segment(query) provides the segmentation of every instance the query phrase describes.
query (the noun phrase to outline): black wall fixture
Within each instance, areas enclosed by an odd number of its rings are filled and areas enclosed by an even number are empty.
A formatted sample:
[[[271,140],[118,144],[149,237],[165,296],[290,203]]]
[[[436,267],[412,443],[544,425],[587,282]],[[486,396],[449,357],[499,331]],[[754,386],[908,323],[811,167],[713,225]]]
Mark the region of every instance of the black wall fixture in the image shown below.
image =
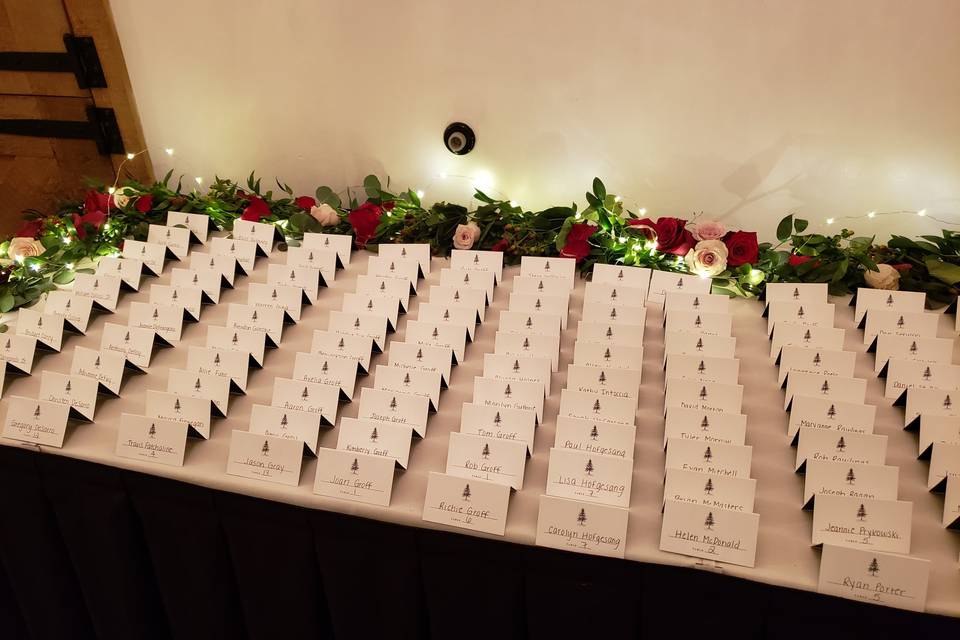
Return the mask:
[[[472,151],[476,142],[476,136],[472,128],[467,124],[460,122],[454,122],[446,127],[443,136],[445,147],[452,153],[456,155],[465,155]]]

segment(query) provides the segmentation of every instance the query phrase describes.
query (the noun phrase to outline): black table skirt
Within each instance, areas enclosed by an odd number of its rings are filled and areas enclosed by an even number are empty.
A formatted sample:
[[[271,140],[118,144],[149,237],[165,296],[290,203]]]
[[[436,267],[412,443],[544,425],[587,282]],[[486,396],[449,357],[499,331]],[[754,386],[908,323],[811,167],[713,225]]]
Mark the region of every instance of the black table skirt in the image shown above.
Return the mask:
[[[960,619],[910,613],[741,580],[705,571],[606,559],[403,526],[290,506],[28,450],[0,446],[0,638],[201,639],[374,638],[547,638],[719,638],[733,633],[739,638],[892,637],[960,637]]]

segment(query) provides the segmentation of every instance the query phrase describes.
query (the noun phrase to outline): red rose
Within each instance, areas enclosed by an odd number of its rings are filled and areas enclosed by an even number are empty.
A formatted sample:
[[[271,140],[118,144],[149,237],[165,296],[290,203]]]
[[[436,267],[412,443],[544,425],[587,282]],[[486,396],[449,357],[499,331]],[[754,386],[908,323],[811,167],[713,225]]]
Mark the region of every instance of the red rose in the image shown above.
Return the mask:
[[[657,233],[657,250],[677,255],[684,255],[697,244],[690,231],[686,229],[687,220],[671,217],[661,217],[655,223],[649,219],[628,219],[628,225],[647,225],[653,227]]]
[[[912,265],[908,263],[901,263],[897,264],[891,264],[891,266],[899,272],[910,270],[912,267]]]
[[[266,202],[261,198],[257,196],[250,196],[248,199],[248,204],[241,215],[241,219],[247,221],[260,222],[262,218],[270,216],[271,212]]]
[[[386,211],[391,211],[394,209],[395,203],[392,201],[382,202],[382,208]]]
[[[97,211],[106,213],[110,207],[114,205],[112,196],[104,193],[93,190],[89,190],[85,197],[83,207],[85,214],[89,214]]]
[[[149,194],[138,197],[136,202],[135,207],[138,212],[142,213],[146,213],[150,211],[152,207],[153,203],[153,196]]]
[[[107,214],[102,211],[92,211],[81,216],[77,214],[72,214],[73,223],[76,229],[78,238],[82,240],[86,237],[88,227],[92,227],[97,232],[105,223],[107,219]]]
[[[491,251],[497,251],[501,252],[506,251],[510,244],[509,241],[505,239],[502,239],[498,241],[491,247]]]
[[[295,199],[295,204],[302,210],[308,212],[310,211],[312,207],[316,206],[317,204],[316,200],[312,197],[308,196],[300,196]]]
[[[565,246],[560,250],[560,256],[570,258],[575,258],[578,263],[590,254],[591,248],[588,242],[588,238],[596,231],[597,227],[586,223],[575,223],[571,227],[566,238]]]
[[[807,262],[813,258],[810,256],[791,254],[788,259],[789,264],[792,266],[798,266]]]
[[[367,201],[349,213],[347,218],[354,230],[355,239],[355,243],[358,248],[363,248],[370,239],[374,236],[381,217],[383,213],[383,209],[378,205],[369,201]]]
[[[29,220],[24,222],[16,233],[14,237],[25,237],[36,238],[39,234],[43,227],[44,223],[43,219],[37,218],[38,219]]]
[[[729,232],[724,236],[723,241],[727,247],[728,251],[728,255],[727,262],[728,266],[735,267],[745,264],[754,264],[758,259],[758,244],[756,232],[736,231],[738,232]]]

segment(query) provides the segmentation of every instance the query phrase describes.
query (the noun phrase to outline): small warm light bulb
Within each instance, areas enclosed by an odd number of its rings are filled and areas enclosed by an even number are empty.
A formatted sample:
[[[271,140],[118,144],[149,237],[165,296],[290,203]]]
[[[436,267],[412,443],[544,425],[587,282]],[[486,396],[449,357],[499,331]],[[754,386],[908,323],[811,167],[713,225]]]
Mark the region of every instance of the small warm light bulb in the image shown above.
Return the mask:
[[[168,156],[172,156],[174,153],[174,149],[172,148],[165,148],[165,152]]]
[[[132,160],[135,158],[135,154],[133,153],[127,153],[126,156],[127,160]]]
[[[577,220],[581,219],[582,215],[580,212],[576,212],[574,216],[576,220]]]
[[[110,255],[112,256],[110,257],[118,258],[122,255],[121,252],[117,251],[116,251]]]
[[[72,239],[68,236],[64,236],[62,240],[63,244],[68,245],[72,242]]]
[[[38,263],[34,263],[30,265],[30,267],[31,269],[36,272],[40,270],[40,264]]]
[[[916,213],[919,216],[926,216],[926,209],[922,209]]]
[[[74,266],[74,263],[70,262],[65,264],[65,268],[68,270],[73,270]]]
[[[647,211],[646,208],[640,208],[638,212],[639,215],[646,215]]]
[[[518,205],[517,201],[513,200],[510,200],[509,203],[510,206],[516,208]]]
[[[422,199],[423,198],[425,194],[423,190],[418,190],[415,192],[418,199]]]
[[[203,182],[203,178],[201,176],[197,176],[195,179],[196,183],[200,186]]]
[[[632,247],[634,251],[639,251],[642,247],[643,246],[639,243],[635,243]]]
[[[24,260],[24,256],[22,255],[16,255],[14,258],[15,262],[19,263],[17,264],[22,264]]]
[[[826,224],[831,225],[835,222],[835,219],[833,218],[827,218],[826,220]]]
[[[619,243],[622,244],[626,243],[627,238],[624,236],[620,236],[619,239]]]
[[[652,241],[648,241],[646,244],[646,248],[649,250],[655,250],[656,248],[656,243]]]
[[[116,190],[115,187],[112,186],[107,188],[107,190],[109,194],[114,194]]]
[[[622,202],[622,197],[618,195],[614,197],[614,200],[617,204],[618,203]]]
[[[867,215],[868,218],[875,218],[876,214],[876,211],[870,211]]]
[[[104,224],[103,228],[105,231],[109,231],[110,229],[110,223],[108,222]]]

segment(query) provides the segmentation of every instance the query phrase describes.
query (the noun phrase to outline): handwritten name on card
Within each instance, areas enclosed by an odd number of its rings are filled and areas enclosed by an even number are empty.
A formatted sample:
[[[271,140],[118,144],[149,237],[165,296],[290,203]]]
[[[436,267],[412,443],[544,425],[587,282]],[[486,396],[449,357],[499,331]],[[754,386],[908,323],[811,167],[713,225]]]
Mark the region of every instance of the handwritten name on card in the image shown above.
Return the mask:
[[[696,311],[686,311],[676,310],[665,314],[665,325],[668,330],[680,330],[704,335],[725,336],[730,336],[732,329],[732,316],[725,313],[711,313]]]
[[[74,282],[73,292],[75,296],[89,299],[99,308],[111,312],[115,312],[118,301],[121,284],[121,277],[110,274],[97,274],[77,273]]]
[[[637,406],[636,399],[632,397],[603,396],[599,394],[578,391],[571,388],[561,390],[559,415],[608,423],[615,423],[623,425],[634,425]]]
[[[358,419],[408,426],[421,438],[426,436],[426,432],[429,407],[429,399],[418,395],[399,393],[366,387],[361,390],[360,406],[358,413]]]
[[[387,317],[383,315],[363,313],[350,313],[341,311],[331,310],[329,314],[328,325],[328,332],[364,336],[373,340],[374,348],[380,352],[386,350],[386,338],[388,322]],[[412,322],[408,322],[407,333],[409,337]]]
[[[566,297],[569,298],[571,291],[565,281],[561,278],[542,277],[532,276],[523,276],[517,275],[512,279],[511,284],[513,293],[520,293],[536,295],[542,295]]]
[[[464,362],[467,332],[463,326],[440,323],[435,323],[413,320],[408,320],[406,326],[405,341],[420,344],[444,347],[452,350],[454,361],[460,363]]]
[[[534,334],[544,334],[552,336],[560,336],[562,319],[559,315],[543,313],[529,313],[518,311],[505,310],[500,313],[498,331],[508,333],[516,333],[529,335]]]
[[[58,448],[62,447],[65,436],[70,407],[63,404],[11,395],[7,403],[7,411],[3,429],[3,437],[38,445],[44,445]]]
[[[229,379],[238,392],[245,393],[249,367],[248,357],[244,352],[217,347],[202,347],[191,345],[188,350],[187,370]]]
[[[357,277],[355,292],[371,296],[380,296],[389,299],[394,298],[398,300],[400,313],[407,313],[410,305],[410,293],[409,286],[401,279],[391,278],[362,274]]]
[[[476,310],[476,322],[484,322],[486,315],[486,295],[484,291],[477,289],[447,286],[441,286],[435,285],[430,287],[429,294],[429,298],[430,302],[442,304],[452,304],[468,306]]]
[[[102,331],[100,348],[101,352],[111,352],[123,354],[128,362],[140,368],[149,367],[156,335],[153,329],[122,325],[113,323],[105,323]]]
[[[646,288],[637,288],[609,283],[591,281],[586,283],[584,290],[584,307],[594,304],[600,304],[624,307],[644,307]]]
[[[173,268],[171,276],[171,285],[178,288],[200,288],[211,304],[219,304],[221,289],[222,275],[219,270],[205,268],[193,269]]]
[[[793,400],[788,427],[788,434],[792,444],[796,444],[796,437],[802,427],[828,430],[843,433],[872,434],[875,422],[876,406],[840,400],[836,398],[820,397],[809,395],[796,395]]]
[[[388,331],[395,331],[397,326],[400,307],[398,298],[366,293],[345,293],[342,302],[342,311],[349,313],[356,313],[371,314],[386,317],[388,324]]]
[[[483,376],[500,380],[513,380],[537,382],[543,385],[545,395],[549,397],[551,390],[551,359],[533,357],[523,358],[506,354],[484,353],[484,359]]]
[[[337,449],[352,453],[390,459],[403,469],[407,469],[413,429],[408,425],[377,421],[356,419],[344,417],[341,421],[337,444]]]
[[[665,410],[670,407],[677,407],[717,413],[740,413],[742,407],[743,385],[709,382],[702,382],[695,380],[668,378],[666,384],[664,404]]]
[[[480,289],[484,291],[488,305],[493,302],[494,292],[496,283],[494,273],[487,271],[463,270],[456,270],[445,268],[440,270],[440,285],[452,287]]]
[[[702,294],[709,294],[713,282],[708,278],[703,278],[693,275],[681,275],[664,271],[653,271],[647,299],[651,304],[663,306],[665,299],[665,295],[669,292],[676,292]]]
[[[402,369],[413,369],[440,373],[444,386],[449,385],[452,365],[452,354],[449,348],[405,342],[392,342],[389,352],[389,365]],[[549,372],[549,361],[547,367]]]
[[[317,469],[313,492],[318,495],[387,507],[390,503],[394,473],[394,463],[390,459],[338,450],[322,448],[317,451]]]
[[[299,322],[301,314],[303,295],[303,290],[296,286],[256,283],[250,282],[248,286],[248,293],[247,304],[253,308],[267,310],[278,309],[283,312],[284,318],[293,323]]]
[[[310,249],[316,249],[328,251],[331,250],[335,251],[341,267],[345,267],[350,263],[353,240],[352,235],[337,234],[309,233],[304,234],[302,242],[302,247]]]
[[[665,478],[664,501],[671,500],[690,503],[713,509],[721,509],[746,513],[752,513],[754,509],[756,486],[756,480],[745,477],[741,478],[674,468],[667,468]]]
[[[504,252],[494,251],[464,250],[453,249],[450,254],[451,268],[455,270],[461,270],[468,269],[493,271],[498,284],[502,281],[503,261]]]
[[[574,284],[576,261],[571,258],[549,258],[522,256],[521,262],[520,276],[560,278],[567,286],[568,290],[573,290]]]
[[[817,497],[814,507],[812,532],[812,545],[834,544],[877,551],[906,554],[910,552],[912,513],[912,502],[892,500],[874,500],[856,497],[822,494]]]
[[[130,303],[128,322],[129,327],[134,328],[148,329],[167,342],[174,344],[181,341],[185,309],[181,306],[162,305],[157,303],[139,302],[135,301]]]
[[[768,310],[768,323],[767,332],[770,336],[777,325],[781,323],[792,324],[804,326],[833,327],[835,323],[835,305],[831,303],[810,303],[796,302],[792,300],[777,300],[769,303]]]
[[[601,503],[625,508],[629,507],[633,468],[633,460],[628,458],[591,453],[569,449],[551,448],[548,469],[546,491],[548,495]]]
[[[214,255],[222,255],[232,257],[236,260],[236,264],[245,275],[249,275],[253,272],[257,255],[258,246],[256,242],[222,237],[216,237],[211,239],[210,245],[210,253]]]
[[[566,329],[568,313],[569,296],[554,296],[514,292],[510,294],[508,308],[512,311],[530,314],[537,314],[542,313],[553,316],[559,316],[561,320],[561,329]]]
[[[528,410],[495,407],[472,403],[463,403],[461,411],[461,421],[460,432],[491,438],[496,438],[522,442],[526,444],[528,453],[532,454],[534,442],[536,423],[536,411]]]
[[[782,348],[778,376],[778,382],[783,385],[788,375],[795,373],[805,373],[846,378],[854,377],[856,353],[851,351],[833,351],[817,349],[810,349],[798,346],[786,346]]]
[[[817,592],[854,600],[921,612],[925,610],[930,567],[930,560],[829,544],[823,544]]]
[[[667,330],[664,334],[664,356],[663,361],[664,367],[670,356],[677,354],[686,355],[706,356],[722,358],[733,358],[735,354],[736,338],[724,336],[712,336],[683,331],[675,331]]]
[[[582,419],[559,415],[557,418],[555,436],[555,447],[632,459],[636,433],[636,426]]]
[[[173,466],[182,466],[184,461],[187,432],[187,424],[179,422],[124,413],[118,427],[117,442],[115,452],[118,456],[131,459]]]
[[[273,225],[268,223],[256,222],[239,219],[234,222],[232,233],[232,237],[237,240],[250,241],[255,242],[262,255],[269,256],[273,248],[274,242],[279,236],[278,229]]]
[[[885,397],[891,399],[897,399],[910,388],[952,390],[960,389],[960,366],[947,363],[928,363],[912,360],[906,360],[895,358],[889,361],[887,369],[887,381],[885,387]]]
[[[864,328],[864,345],[871,345],[878,336],[888,334],[915,338],[936,336],[939,319],[939,314],[922,312],[907,312],[888,309],[869,309],[863,322]]]
[[[38,399],[48,402],[68,406],[79,417],[88,421],[93,421],[97,402],[98,382],[94,379],[79,375],[70,375],[58,373],[51,371],[43,371]]]
[[[592,272],[592,282],[618,284],[648,291],[653,270],[647,268],[618,265],[595,263]]]
[[[265,347],[266,334],[260,331],[210,325],[207,329],[207,337],[206,346],[234,350],[247,354],[253,365],[259,367],[263,366]]]
[[[642,347],[637,347],[599,343],[594,343],[577,340],[574,346],[574,363],[579,365],[602,368],[635,370],[641,371],[644,351]]]
[[[318,354],[300,352],[296,354],[293,375],[293,379],[322,384],[337,386],[346,400],[352,400],[356,383],[357,371],[357,364],[354,360],[337,358],[331,358]]]
[[[175,421],[187,425],[192,434],[207,440],[210,436],[210,403],[209,399],[181,396],[171,393],[147,390],[146,395],[146,406],[145,413],[148,417],[152,417]]]
[[[317,413],[281,407],[254,404],[251,413],[249,431],[254,433],[302,442],[312,455],[316,455],[318,443],[320,419]]]
[[[278,348],[281,342],[284,317],[284,310],[278,307],[267,306],[261,307],[248,304],[238,304],[232,303],[228,305],[227,327],[237,329],[260,332],[264,334],[268,344]]]
[[[666,499],[659,548],[665,551],[750,567],[755,565],[757,536],[759,525],[758,514],[712,508],[708,506]]]
[[[136,258],[102,256],[97,264],[96,273],[101,274],[107,273],[120,277],[122,284],[135,291],[139,290],[143,266],[143,262]]]
[[[669,438],[674,438],[697,441],[709,444],[721,444],[744,445],[745,437],[747,419],[746,415],[730,412],[718,413],[678,407],[671,407],[667,409],[664,433],[664,448]]]
[[[638,399],[641,379],[641,373],[639,369],[613,368],[574,364],[570,364],[567,369],[567,388],[576,391],[598,395],[604,397],[617,397]]]
[[[624,558],[629,511],[627,509],[543,495],[540,498],[537,526],[536,545],[587,554],[619,558]]]
[[[475,376],[474,380],[473,403],[496,408],[511,408],[532,411],[536,413],[538,423],[542,422],[543,418],[544,392],[541,384],[535,382],[515,381],[505,381]]]
[[[827,303],[828,287],[826,283],[766,283],[764,296],[766,304],[782,300],[802,303]]]
[[[373,350],[373,338],[368,336],[334,332],[325,330],[314,330],[312,340],[310,352],[319,355],[330,358],[336,358],[352,360],[358,363],[363,374],[369,371],[371,357]],[[397,348],[395,343],[391,349],[391,354]]]
[[[620,344],[628,346],[643,346],[644,324],[634,324],[578,321],[577,330],[577,339],[589,342]]]
[[[804,510],[812,507],[815,496],[827,494],[832,495],[875,500],[896,500],[898,496],[899,467],[876,464],[861,464],[809,459],[806,465],[803,505]]]
[[[526,455],[526,445],[522,442],[486,437],[470,434],[451,432],[447,456],[446,474],[505,484],[516,490],[522,489]]]
[[[511,488],[503,484],[431,472],[428,479],[423,511],[423,520],[430,522],[502,536],[504,532]]]
[[[74,350],[70,373],[95,380],[100,384],[102,389],[118,397],[121,386],[127,357],[122,353],[96,350],[78,346]]]
[[[331,250],[325,251],[302,246],[300,247],[287,247],[286,267],[296,269],[306,269],[310,274],[314,270],[319,271],[319,284],[326,287],[332,286],[335,280],[338,258],[336,251]],[[409,287],[405,286],[403,290],[409,294]]]
[[[27,336],[34,339],[42,345],[54,351],[59,352],[62,344],[64,325],[64,317],[56,314],[42,313],[34,310],[21,307],[18,311],[16,326],[17,335]]]
[[[667,441],[667,451],[665,465],[665,469],[677,469],[693,471],[726,477],[743,478],[749,477],[752,458],[752,446],[717,443],[708,443],[694,440],[670,437]]]
[[[802,472],[808,459],[833,461],[847,463],[874,464],[884,464],[886,458],[887,436],[870,434],[846,433],[810,427],[801,427],[798,433],[797,454],[795,468],[798,472]]]
[[[31,373],[36,350],[37,340],[33,337],[22,335],[8,335],[0,339],[0,361],[5,362],[7,366],[28,375]]]
[[[412,295],[416,295],[420,271],[419,262],[413,259],[391,259],[381,256],[373,256],[368,259],[367,268],[367,274],[372,276],[401,279],[409,283],[409,291]]]
[[[151,284],[149,292],[149,302],[153,304],[174,307],[181,307],[194,321],[199,321],[202,307],[203,290],[197,287],[187,286],[178,286]]]
[[[951,363],[953,339],[932,337],[926,338],[914,338],[889,334],[882,334],[877,337],[874,372],[880,375],[886,375],[887,362],[893,358],[901,360],[909,360],[927,363]]]

